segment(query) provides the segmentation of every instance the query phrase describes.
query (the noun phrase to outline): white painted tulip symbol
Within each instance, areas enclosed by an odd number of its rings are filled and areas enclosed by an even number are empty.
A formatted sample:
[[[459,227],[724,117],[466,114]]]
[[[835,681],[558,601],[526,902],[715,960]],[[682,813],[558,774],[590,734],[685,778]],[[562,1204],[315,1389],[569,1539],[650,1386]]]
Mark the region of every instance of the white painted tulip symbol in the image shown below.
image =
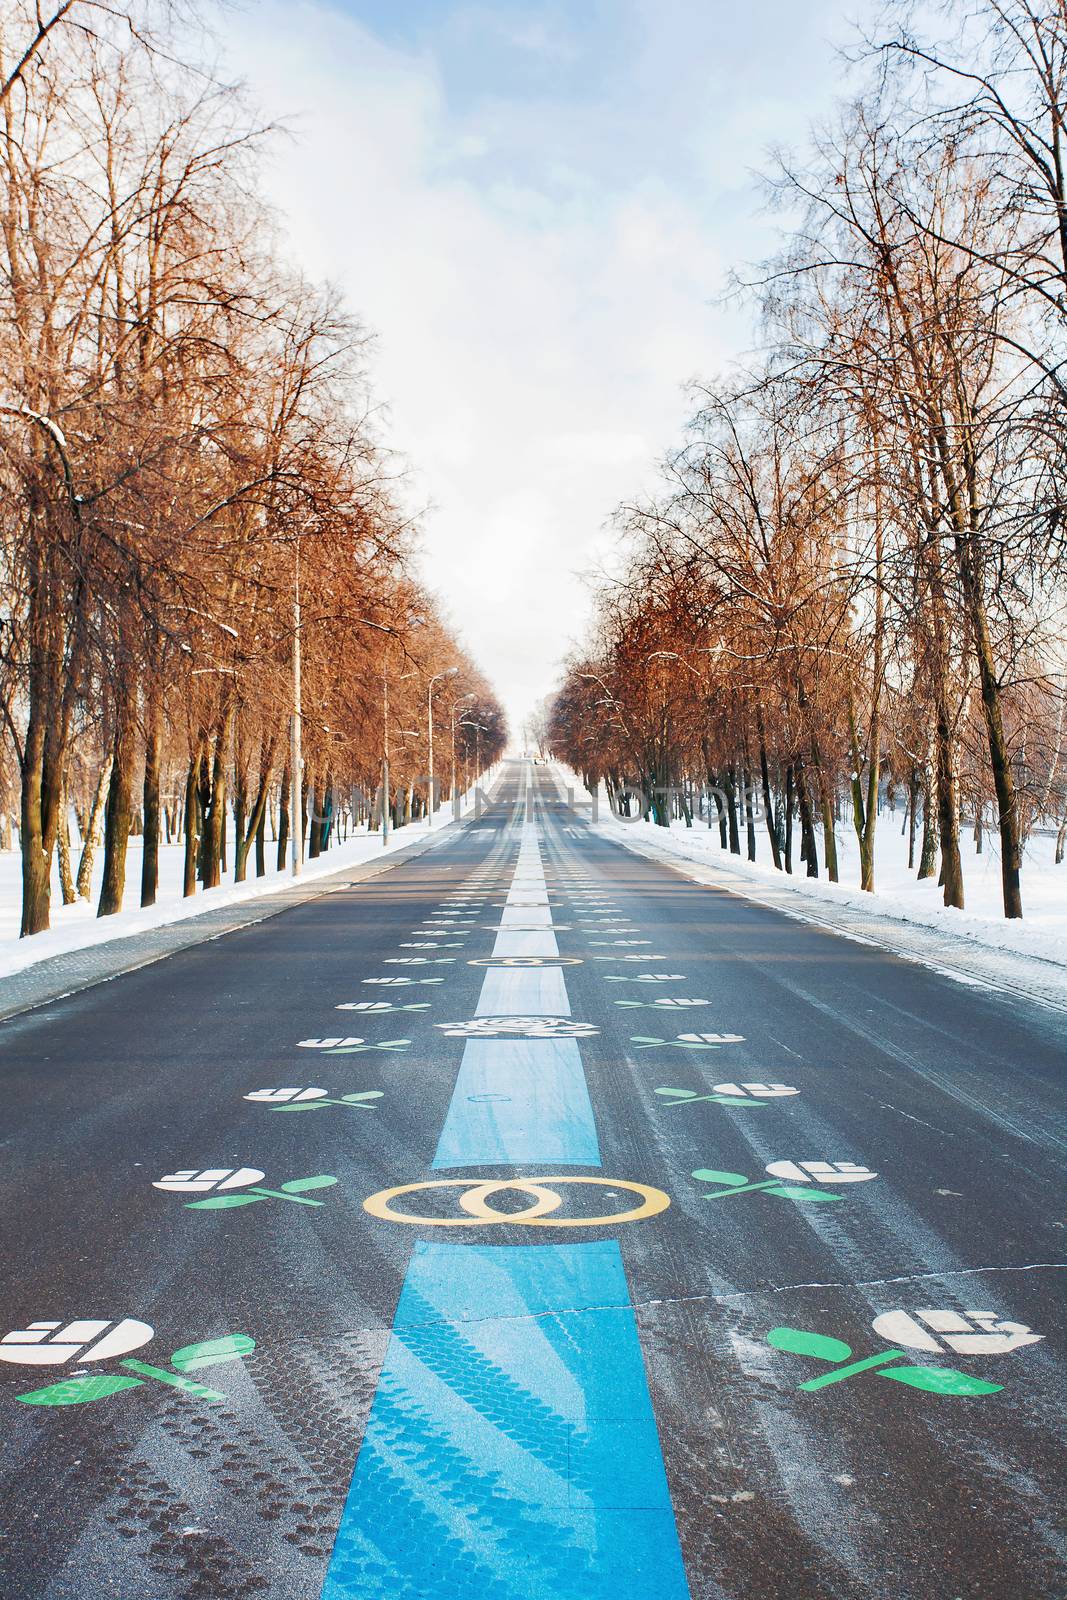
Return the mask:
[[[238,1169],[189,1169],[176,1172],[154,1182],[153,1186],[169,1192],[184,1192],[205,1193],[217,1190],[231,1190],[259,1183],[266,1175],[258,1169],[242,1168]]]
[[[349,1047],[359,1045],[365,1042],[361,1037],[353,1036],[329,1036],[320,1038],[310,1038],[296,1042],[298,1048],[327,1050],[342,1047]]]
[[[989,1355],[1006,1353],[1040,1341],[1045,1337],[1033,1332],[1026,1324],[1008,1320],[1000,1320],[995,1312],[970,1310],[962,1314],[949,1310],[926,1308],[909,1313],[901,1309],[881,1314],[873,1320],[872,1326],[877,1333],[891,1343],[929,1352],[940,1352],[946,1347],[956,1353],[968,1355]]]
[[[292,1087],[284,1087],[275,1089],[260,1089],[246,1094],[243,1098],[248,1101],[259,1102],[287,1103],[313,1101],[328,1097],[330,1091],[315,1087],[304,1088]]]
[[[130,1318],[77,1320],[64,1325],[58,1321],[31,1322],[27,1329],[10,1332],[0,1342],[0,1360],[11,1363],[35,1365],[60,1365],[74,1361],[77,1365],[105,1360],[124,1355],[148,1342],[153,1336],[153,1328],[144,1322]]]
[[[806,1161],[798,1163],[787,1160],[778,1160],[767,1165],[766,1171],[775,1177],[797,1183],[816,1182],[820,1184],[854,1183],[868,1181],[877,1177],[877,1173],[864,1166],[849,1162]]]

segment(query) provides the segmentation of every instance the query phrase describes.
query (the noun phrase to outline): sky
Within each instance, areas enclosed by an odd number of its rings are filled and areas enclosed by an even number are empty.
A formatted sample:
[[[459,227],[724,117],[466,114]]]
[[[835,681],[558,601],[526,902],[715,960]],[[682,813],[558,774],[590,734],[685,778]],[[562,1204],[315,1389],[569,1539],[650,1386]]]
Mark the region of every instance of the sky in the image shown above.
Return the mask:
[[[244,79],[263,116],[285,121],[290,135],[276,142],[265,179],[295,262],[310,276],[331,280],[376,337],[370,365],[385,438],[406,462],[405,505],[424,512],[421,571],[507,707],[513,728],[558,679],[560,660],[587,627],[590,594],[582,578],[612,560],[611,511],[653,484],[656,461],[678,440],[687,412],[686,383],[713,376],[755,345],[747,312],[723,300],[729,276],[773,252],[780,221],[766,211],[758,180],[774,146],[797,146],[847,88],[837,46],[848,43],[875,0],[766,0],[746,8],[733,0],[281,0],[249,0],[226,15],[222,41],[230,73]]]

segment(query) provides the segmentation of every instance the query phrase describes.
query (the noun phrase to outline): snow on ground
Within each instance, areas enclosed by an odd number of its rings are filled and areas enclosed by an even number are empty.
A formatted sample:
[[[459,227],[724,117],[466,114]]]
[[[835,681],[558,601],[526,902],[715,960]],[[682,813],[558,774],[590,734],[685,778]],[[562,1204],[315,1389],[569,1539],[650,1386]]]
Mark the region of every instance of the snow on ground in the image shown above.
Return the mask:
[[[1049,834],[1034,834],[1026,849],[1022,887],[1024,919],[1009,921],[1003,918],[998,840],[987,830],[981,855],[975,852],[969,829],[961,840],[966,910],[944,907],[935,877],[919,882],[907,865],[908,843],[903,809],[881,811],[878,822],[875,863],[876,892],[872,895],[859,890],[859,846],[851,826],[837,826],[840,883],[807,878],[796,859],[792,877],[773,868],[765,820],[757,819],[755,863],[721,850],[718,828],[695,819],[692,829],[679,820],[668,830],[645,821],[619,819],[612,814],[603,785],[598,796],[598,830],[615,839],[658,849],[673,858],[721,866],[739,878],[821,899],[828,903],[855,907],[898,923],[912,923],[991,949],[1067,966],[1067,862],[1054,865],[1055,838]],[[552,769],[561,791],[572,790],[576,804],[588,809],[591,800],[579,777],[561,764]],[[794,831],[795,854],[799,848],[799,830]],[[824,871],[820,835],[820,872]],[[742,851],[748,848],[742,827]]]
[[[233,837],[232,823],[226,849],[231,874],[216,888],[183,898],[184,849],[181,844],[159,846],[159,888],[155,907],[139,909],[142,839],[132,836],[128,845],[124,910],[113,916],[97,919],[96,912],[103,867],[103,846],[96,847],[91,899],[64,908],[55,863],[52,876],[51,929],[30,938],[19,939],[21,911],[21,864],[18,850],[0,852],[0,977],[10,975],[45,959],[166,925],[284,888],[293,882],[289,865],[280,873],[276,867],[277,845],[267,841],[265,877],[255,878],[254,848],[250,853],[245,884],[232,883]],[[365,825],[351,832],[346,842],[336,844],[315,860],[305,860],[301,880],[314,880],[375,859],[426,839],[430,832],[425,820],[391,831],[387,846],[383,846],[380,832],[369,833]],[[433,833],[439,837],[451,819],[451,805],[446,801],[435,815]],[[79,845],[72,846],[72,873],[78,871]],[[464,801],[465,818],[473,801],[473,792]],[[492,784],[482,781],[486,793]]]

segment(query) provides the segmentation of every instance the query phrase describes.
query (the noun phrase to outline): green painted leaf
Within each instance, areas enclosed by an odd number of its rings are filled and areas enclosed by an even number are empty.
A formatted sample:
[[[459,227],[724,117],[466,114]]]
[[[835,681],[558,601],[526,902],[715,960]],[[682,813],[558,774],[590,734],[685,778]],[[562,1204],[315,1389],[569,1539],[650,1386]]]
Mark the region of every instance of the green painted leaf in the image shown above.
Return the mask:
[[[767,1342],[775,1348],[794,1354],[814,1357],[834,1363],[846,1362],[852,1355],[852,1348],[842,1340],[829,1336],[785,1326],[780,1326],[770,1330],[766,1336]]]
[[[732,1172],[718,1171],[711,1169],[697,1169],[692,1172],[692,1177],[699,1181],[719,1184],[732,1188],[747,1184],[749,1181],[745,1175]]]
[[[234,1194],[230,1195],[217,1195],[201,1200],[187,1203],[186,1208],[196,1209],[223,1210],[237,1208],[255,1203],[266,1197],[253,1194],[247,1195]]]
[[[189,1372],[237,1358],[255,1349],[255,1341],[249,1335],[237,1334],[188,1345],[174,1352],[171,1358],[171,1365],[182,1372]]]
[[[893,1380],[921,1390],[948,1396],[972,1397],[990,1394],[1000,1391],[1003,1386],[972,1377],[955,1369],[923,1366],[894,1367],[879,1372],[878,1376]]]
[[[339,1181],[335,1176],[325,1175],[319,1175],[302,1179],[295,1179],[284,1182],[279,1186],[282,1191],[289,1194],[301,1194],[308,1191],[334,1186]]]
[[[630,1042],[642,1045],[656,1045],[665,1042],[658,1038],[650,1036],[631,1036]]]
[[[142,1379],[113,1375],[100,1375],[71,1378],[15,1397],[22,1403],[29,1405],[56,1406],[66,1406],[92,1402],[130,1388],[140,1386]]]
[[[760,1107],[763,1102],[745,1097],[727,1096],[713,1096],[714,1103],[755,1108]]]
[[[352,1103],[361,1102],[384,1097],[384,1091],[365,1091],[347,1094],[341,1097],[345,1102]]]
[[[797,1201],[815,1203],[839,1201],[841,1196],[816,1189],[811,1189],[795,1185],[779,1184],[768,1188],[768,1193]]]
[[[333,1102],[328,1100],[311,1101],[276,1105],[270,1109],[281,1112],[291,1112],[314,1111],[328,1108]]]
[[[695,1098],[695,1093],[691,1091],[663,1086],[655,1088],[655,1094],[663,1096],[674,1096],[680,1099],[690,1099]]]

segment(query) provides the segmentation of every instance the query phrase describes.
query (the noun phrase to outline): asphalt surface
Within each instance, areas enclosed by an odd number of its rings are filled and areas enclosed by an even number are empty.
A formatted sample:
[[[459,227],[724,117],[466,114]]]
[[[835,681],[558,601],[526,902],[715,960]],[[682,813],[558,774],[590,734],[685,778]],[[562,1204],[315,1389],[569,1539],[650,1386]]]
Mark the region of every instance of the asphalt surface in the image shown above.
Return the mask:
[[[1067,1594],[1063,1528],[1065,1015],[1011,995],[976,989],[687,879],[595,835],[561,804],[545,771],[512,764],[489,812],[450,842],[383,874],[1,1024],[0,1594],[7,1600],[309,1600],[375,1596],[661,1600],[737,1600],[1038,1600]],[[463,1172],[473,1181],[563,1174],[540,1194],[505,1188],[480,1202],[492,1212],[543,1208],[535,1221],[493,1221],[461,1209]],[[492,1139],[559,1142],[557,1162],[494,1160]],[[295,1113],[250,1093],[321,1088],[334,1103]],[[244,1335],[232,1359],[202,1367],[174,1353],[230,1335]],[[531,1039],[542,1054],[482,1057],[467,1051],[470,1037]],[[87,1319],[109,1325],[71,1331],[65,1360],[10,1360]],[[200,1171],[239,1172],[230,1190],[156,1188]],[[501,922],[530,937],[528,967],[499,954]],[[424,1221],[391,1220],[363,1201],[410,1183],[438,1185],[375,1204]],[[512,1092],[458,1093],[469,1068]],[[616,1222],[643,1194],[670,1200],[656,1212]],[[230,1196],[242,1206],[190,1209],[191,1200]],[[443,1128],[471,1162],[444,1157]],[[507,1294],[473,1283],[484,1264]],[[626,1278],[609,1276],[615,1240]],[[536,1324],[551,1354],[524,1341]],[[576,1160],[592,1136],[601,1160]]]

